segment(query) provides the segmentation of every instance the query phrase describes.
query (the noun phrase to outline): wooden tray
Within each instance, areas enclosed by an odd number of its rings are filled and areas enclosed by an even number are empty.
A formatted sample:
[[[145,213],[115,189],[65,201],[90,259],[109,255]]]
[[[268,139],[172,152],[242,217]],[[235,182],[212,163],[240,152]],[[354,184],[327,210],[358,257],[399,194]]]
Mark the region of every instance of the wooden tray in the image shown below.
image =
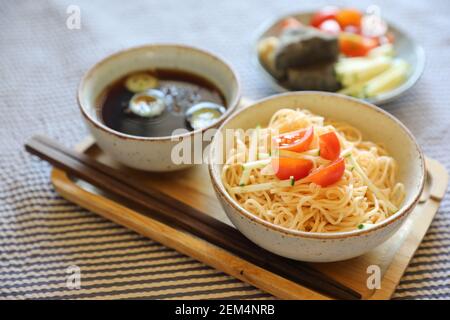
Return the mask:
[[[128,207],[115,198],[82,181],[75,180],[59,169],[53,169],[51,179],[57,191],[68,200],[152,239],[261,289],[283,299],[328,299],[330,298],[292,282],[246,261],[216,246],[190,234],[155,220]],[[400,279],[424,236],[436,213],[447,188],[448,175],[444,167],[435,160],[427,159],[427,183],[419,204],[399,231],[385,243],[363,256],[342,262],[311,265],[361,293],[363,299],[390,299]],[[162,191],[204,212],[231,225],[214,194],[205,164],[173,174],[167,173],[144,173],[124,167],[112,160],[99,149],[90,136],[76,147],[78,151],[83,152],[104,163],[125,171],[146,185],[158,188]],[[382,278],[381,289],[371,290],[366,287],[368,265],[378,265],[381,269]]]

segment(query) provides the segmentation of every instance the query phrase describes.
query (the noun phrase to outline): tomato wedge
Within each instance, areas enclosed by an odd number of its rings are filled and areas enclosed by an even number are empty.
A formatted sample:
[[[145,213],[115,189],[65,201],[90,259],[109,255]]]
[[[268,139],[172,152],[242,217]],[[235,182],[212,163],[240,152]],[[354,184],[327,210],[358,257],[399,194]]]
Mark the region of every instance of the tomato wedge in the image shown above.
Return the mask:
[[[323,187],[328,186],[340,180],[345,170],[345,162],[344,158],[339,158],[334,161],[325,167],[318,169],[314,170],[311,174],[304,179],[304,182],[314,183]]]
[[[344,28],[350,25],[358,27],[361,25],[362,13],[357,9],[352,8],[348,8],[346,9],[342,9],[337,12],[335,18],[342,28]]]
[[[271,163],[276,175],[280,180],[284,180],[289,179],[292,175],[296,181],[307,176],[310,172],[313,167],[312,161],[306,159],[284,158],[273,158]]]
[[[376,39],[361,36],[361,35],[350,33],[346,33],[344,32],[339,34],[339,42],[340,52],[349,57],[353,57],[364,56],[372,49],[378,46],[378,43]]]
[[[312,125],[311,127],[291,132],[285,133],[274,138],[274,143],[279,149],[283,150],[287,150],[295,152],[302,152],[307,151],[313,139],[314,135],[314,130]]]
[[[328,160],[334,160],[338,158],[340,154],[340,143],[338,138],[335,132],[329,132],[319,136],[319,140],[320,154],[321,157]]]

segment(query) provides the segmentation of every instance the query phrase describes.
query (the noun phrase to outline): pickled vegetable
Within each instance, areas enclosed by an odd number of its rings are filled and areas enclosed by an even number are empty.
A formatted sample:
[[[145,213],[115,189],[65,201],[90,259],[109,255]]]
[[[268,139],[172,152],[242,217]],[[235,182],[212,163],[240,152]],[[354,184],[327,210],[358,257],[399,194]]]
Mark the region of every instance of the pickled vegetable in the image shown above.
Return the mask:
[[[336,68],[336,72],[344,87],[350,86],[356,83],[368,80],[388,69],[392,63],[392,58],[382,56],[374,58],[366,58],[346,59],[344,61],[337,63]]]
[[[366,85],[364,89],[365,95],[367,97],[372,97],[379,94],[392,90],[400,85],[406,80],[409,66],[404,60],[398,60],[394,62],[393,66],[376,77],[369,81]]]

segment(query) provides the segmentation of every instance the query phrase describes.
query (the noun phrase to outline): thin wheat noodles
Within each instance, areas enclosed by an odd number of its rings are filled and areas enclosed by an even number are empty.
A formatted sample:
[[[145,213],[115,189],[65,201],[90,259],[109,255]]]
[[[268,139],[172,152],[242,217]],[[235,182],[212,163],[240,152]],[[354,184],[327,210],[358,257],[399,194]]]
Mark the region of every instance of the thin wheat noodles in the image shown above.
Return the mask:
[[[363,140],[361,132],[348,124],[327,120],[306,110],[281,109],[273,115],[267,128],[258,128],[258,135],[245,135],[241,132],[235,133],[233,147],[222,170],[222,180],[229,193],[242,207],[260,218],[276,225],[291,229],[310,232],[339,232],[365,228],[384,220],[396,211],[405,197],[404,185],[396,180],[397,166],[395,161],[382,146],[372,142]],[[313,153],[319,149],[319,136],[330,131],[336,132],[345,161],[345,170],[340,180],[333,184],[325,187],[316,184],[298,180],[291,184],[287,181],[281,182],[271,169],[271,165],[255,166],[246,171],[245,164],[250,161],[273,157],[276,152],[270,142],[275,135],[310,127],[314,127],[314,136],[309,151],[301,155],[313,163],[313,169],[322,168],[331,162]],[[247,188],[240,190],[244,180]],[[256,153],[252,150],[257,147]]]

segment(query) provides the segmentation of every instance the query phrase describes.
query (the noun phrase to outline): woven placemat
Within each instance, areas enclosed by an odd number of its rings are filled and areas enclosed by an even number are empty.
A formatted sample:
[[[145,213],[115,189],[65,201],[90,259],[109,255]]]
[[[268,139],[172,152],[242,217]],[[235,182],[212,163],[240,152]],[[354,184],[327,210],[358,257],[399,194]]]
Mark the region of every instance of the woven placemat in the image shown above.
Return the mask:
[[[130,2],[76,1],[81,11],[81,30],[66,28],[67,10],[72,1],[7,1],[0,6],[0,49],[0,73],[2,77],[0,84],[0,266],[0,298],[154,298],[159,299],[182,298],[252,298],[271,299],[270,295],[193,260],[69,203],[56,194],[49,180],[50,166],[26,154],[23,149],[23,142],[34,133],[42,133],[72,146],[87,134],[75,104],[75,90],[81,76],[88,67],[106,55],[123,48],[153,42],[179,42],[206,48],[223,56],[233,64],[241,77],[244,95],[255,99],[274,93],[252,64],[250,50],[254,30],[265,20],[289,12],[312,8],[292,1],[228,1],[220,4],[210,1],[136,1]],[[407,31],[425,47],[428,60],[424,75],[417,85],[404,97],[385,107],[410,128],[428,155],[450,167],[450,111],[447,79],[449,75],[450,35],[436,31],[450,29],[450,4],[446,0],[429,2],[410,1],[380,2],[383,14]],[[450,298],[450,203],[448,193],[432,226],[396,291],[394,298]],[[71,289],[67,283],[71,265],[81,269],[81,289]],[[362,7],[369,5],[371,1],[362,1],[357,4]],[[326,1],[315,1],[315,6],[325,5]]]

